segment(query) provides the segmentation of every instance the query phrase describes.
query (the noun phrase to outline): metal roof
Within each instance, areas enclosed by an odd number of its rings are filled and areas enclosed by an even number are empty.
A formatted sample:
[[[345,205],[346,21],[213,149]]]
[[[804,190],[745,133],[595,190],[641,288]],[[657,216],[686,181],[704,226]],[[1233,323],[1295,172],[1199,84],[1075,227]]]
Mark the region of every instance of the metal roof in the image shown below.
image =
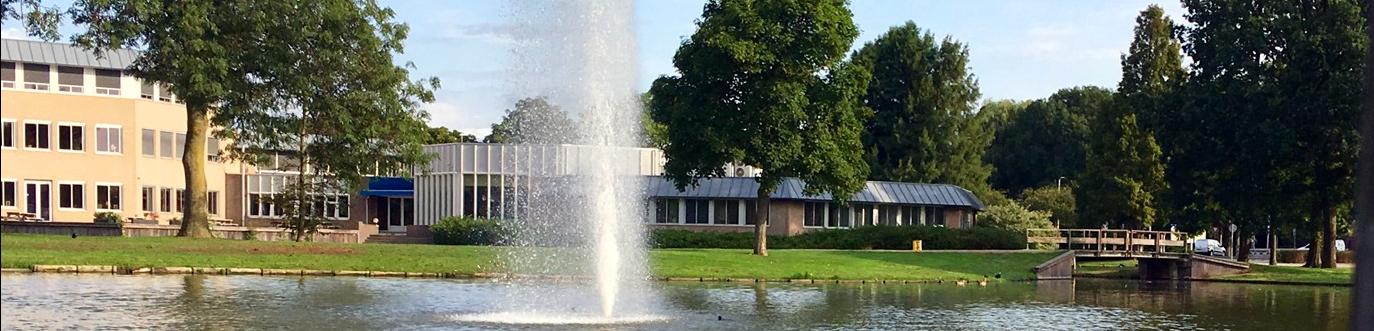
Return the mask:
[[[969,191],[955,185],[876,181],[868,181],[860,192],[851,197],[850,202],[886,204],[962,206],[982,210],[986,209],[985,205]],[[672,182],[663,177],[654,177],[646,181],[646,195],[650,197],[671,198],[752,199],[756,197],[758,184],[753,177],[730,177],[701,179],[697,186],[678,191]],[[794,178],[788,178],[783,180],[770,196],[772,199],[787,200],[830,201],[833,197],[829,194],[813,195],[804,194],[804,182]]]
[[[64,66],[95,67],[95,68],[124,70],[131,66],[139,53],[133,50],[121,49],[107,51],[100,57],[96,56],[94,52],[78,46],[60,43],[12,39],[1,39],[0,44],[0,59],[7,61],[41,64],[50,64]]]

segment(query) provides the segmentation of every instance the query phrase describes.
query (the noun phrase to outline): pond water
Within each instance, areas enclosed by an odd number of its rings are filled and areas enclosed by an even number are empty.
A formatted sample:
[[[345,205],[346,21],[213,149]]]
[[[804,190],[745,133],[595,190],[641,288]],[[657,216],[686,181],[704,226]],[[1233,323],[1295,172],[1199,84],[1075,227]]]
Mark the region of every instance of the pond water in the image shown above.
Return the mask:
[[[487,280],[466,280],[309,277],[29,274],[4,274],[0,280],[0,328],[9,330],[102,329],[255,330],[777,330],[854,329],[963,330],[1345,330],[1352,291],[1348,288],[1333,287],[1099,280],[1060,281],[1036,283],[993,283],[986,287],[945,284],[782,284],[669,282],[652,284],[660,299],[639,303],[647,315],[629,316],[623,324],[597,324],[597,319],[558,319],[549,324],[505,324],[510,318],[532,323],[551,314],[498,314],[512,301],[540,301],[538,297],[511,301],[512,296],[529,295],[531,286],[543,286],[560,296],[578,293],[571,284],[516,284]],[[596,309],[594,304],[566,307],[571,315]]]

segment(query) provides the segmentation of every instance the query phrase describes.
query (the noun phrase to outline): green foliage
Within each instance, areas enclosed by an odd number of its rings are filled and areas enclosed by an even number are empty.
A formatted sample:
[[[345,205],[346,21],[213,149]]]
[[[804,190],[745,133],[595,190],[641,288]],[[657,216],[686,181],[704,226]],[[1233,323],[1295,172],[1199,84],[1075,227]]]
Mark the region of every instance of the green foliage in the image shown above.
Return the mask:
[[[894,27],[874,41],[867,43],[852,56],[854,64],[870,72],[872,77],[863,100],[875,113],[866,123],[863,137],[866,159],[871,170],[870,178],[877,180],[953,184],[971,190],[987,200],[992,193],[987,183],[993,169],[982,160],[993,135],[974,115],[974,108],[980,96],[976,79],[968,72],[968,46],[947,37],[941,42],[909,21],[903,25]]]
[[[665,124],[658,122],[653,119],[651,111],[653,97],[650,92],[646,92],[640,95],[641,106],[643,113],[641,118],[644,140],[641,145],[647,147],[662,149],[668,144],[668,130]]]
[[[1012,111],[1007,122],[989,125],[1001,126],[989,149],[987,159],[996,168],[991,179],[992,186],[1018,196],[1022,190],[1056,183],[1061,177],[1068,181],[1074,180],[1085,168],[1089,130],[1088,120],[1112,101],[1112,91],[1097,87],[1078,87],[1070,89],[1063,89],[1046,99],[1036,100],[1028,104],[1021,111]]]
[[[1031,211],[1042,211],[1050,213],[1050,220],[1060,228],[1092,228],[1099,225],[1091,224],[1079,224],[1078,219],[1076,201],[1073,188],[1068,186],[1045,186],[1045,187],[1025,189],[1022,194],[1021,204]]]
[[[426,130],[426,138],[423,144],[467,143],[473,143],[478,142],[477,138],[470,134],[464,134],[459,131],[440,126],[441,127],[428,127]]]
[[[326,215],[331,213],[325,209],[333,205],[326,201],[347,192],[344,186],[337,181],[330,180],[307,173],[295,176],[290,180],[275,194],[270,199],[274,209],[282,216],[280,226],[290,232],[291,239],[295,241],[311,241],[320,228],[331,223]],[[346,204],[334,205],[334,208],[349,208]]]
[[[249,241],[253,241],[258,240],[258,232],[256,227],[251,226],[247,226],[245,231],[242,234],[242,240]]]
[[[434,243],[445,245],[477,245],[488,246],[501,244],[505,239],[507,232],[501,220],[450,216],[441,219],[438,223],[430,227],[433,234]]]
[[[681,189],[695,184],[698,178],[722,176],[725,163],[735,162],[761,169],[759,197],[765,199],[784,177],[798,177],[806,183],[805,193],[831,193],[840,200],[861,190],[869,169],[863,161],[861,140],[862,120],[870,113],[858,102],[869,80],[868,73],[842,60],[858,34],[845,0],[756,0],[707,2],[695,33],[676,52],[673,63],[681,75],[658,77],[651,89],[651,119],[667,126],[665,175]],[[764,242],[758,242],[756,253],[767,254]],[[755,232],[761,235],[765,226],[761,221]]]
[[[1033,211],[1015,202],[1011,202],[1003,205],[990,206],[987,210],[980,214],[977,224],[979,226],[999,229],[1020,233],[1028,229],[1051,229],[1056,227],[1051,221],[1051,213],[1047,211]]]
[[[567,113],[557,106],[552,104],[544,97],[522,99],[516,102],[514,109],[507,109],[501,121],[492,125],[492,133],[483,140],[488,143],[566,144],[576,143],[578,139],[578,133],[574,122]]]
[[[905,250],[912,250],[912,240],[922,240],[924,250],[964,249],[1024,249],[1026,244],[1024,233],[992,228],[953,229],[942,227],[916,226],[890,226],[878,225],[844,229],[810,231],[794,236],[770,236],[768,240],[772,248],[780,249]],[[658,248],[750,248],[753,244],[753,234],[741,232],[721,232],[707,231],[697,232],[686,230],[661,229],[651,231],[649,238],[651,247]]]
[[[133,48],[141,51],[127,72],[141,79],[166,85],[187,108],[185,168],[189,198],[182,235],[208,237],[207,187],[205,183],[205,140],[212,127],[221,141],[233,142],[226,150],[228,157],[247,160],[288,147],[300,146],[317,170],[330,172],[324,175],[357,188],[365,172],[407,169],[428,159],[420,149],[425,137],[425,115],[419,104],[432,101],[437,78],[409,81],[408,67],[393,64],[394,55],[401,53],[408,26],[394,21],[395,13],[371,0],[252,0],[238,1],[82,0],[66,12],[81,31],[72,37],[73,42],[101,53],[116,48]]]
[[[1123,74],[1116,101],[1092,119],[1086,172],[1081,176],[1078,201],[1082,217],[1093,225],[1103,223],[1120,228],[1149,228],[1159,217],[1160,197],[1166,188],[1163,153],[1150,128],[1157,126],[1157,114],[1163,113],[1164,102],[1182,82],[1184,76],[1178,41],[1171,35],[1174,25],[1158,6],[1151,5],[1138,16],[1134,39],[1128,53],[1122,57]],[[1139,118],[1149,118],[1148,125],[1140,123]]]
[[[0,6],[3,10],[3,14],[0,14],[0,22],[9,23],[16,20],[22,25],[27,34],[49,40],[58,38],[58,26],[62,22],[61,9],[55,6],[44,6],[42,0],[0,0]]]
[[[124,221],[118,213],[112,212],[95,212],[93,222],[95,223],[110,224],[114,224],[118,225],[122,227]]]

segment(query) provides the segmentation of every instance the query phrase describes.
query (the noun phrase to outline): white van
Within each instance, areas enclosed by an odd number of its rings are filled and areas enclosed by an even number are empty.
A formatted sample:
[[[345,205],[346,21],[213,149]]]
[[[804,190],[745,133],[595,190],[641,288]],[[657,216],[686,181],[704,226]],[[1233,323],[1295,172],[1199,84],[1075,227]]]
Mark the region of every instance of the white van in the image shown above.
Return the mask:
[[[1336,251],[1340,252],[1342,251],[1346,251],[1347,249],[1346,243],[1344,239],[1337,239],[1334,244]],[[1299,250],[1306,250],[1310,248],[1310,243],[1299,248]]]
[[[1197,239],[1194,243],[1194,250],[1196,254],[1205,254],[1213,256],[1226,256],[1226,250],[1217,239]]]

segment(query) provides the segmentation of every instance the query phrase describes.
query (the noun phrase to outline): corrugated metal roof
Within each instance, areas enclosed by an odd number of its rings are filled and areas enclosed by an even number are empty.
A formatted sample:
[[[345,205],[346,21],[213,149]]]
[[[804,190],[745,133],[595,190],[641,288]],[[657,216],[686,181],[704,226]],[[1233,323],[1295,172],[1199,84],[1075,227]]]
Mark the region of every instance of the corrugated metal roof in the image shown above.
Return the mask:
[[[875,181],[869,181],[861,191],[851,197],[850,202],[913,205],[934,205],[971,207],[980,210],[986,209],[985,205],[969,191],[954,185]],[[697,186],[678,191],[672,182],[663,177],[653,177],[646,181],[646,195],[650,197],[671,198],[751,199],[756,197],[758,183],[748,177],[732,177],[701,179]],[[810,196],[804,194],[804,182],[793,177],[783,180],[771,195],[771,199],[791,200],[826,201],[832,200],[831,195],[825,194]]]
[[[7,61],[68,66],[92,67],[106,69],[126,69],[133,64],[134,60],[139,56],[138,52],[125,49],[113,50],[105,52],[102,57],[97,57],[94,52],[85,49],[81,47],[68,44],[38,41],[11,39],[1,39],[0,44],[0,59]]]

